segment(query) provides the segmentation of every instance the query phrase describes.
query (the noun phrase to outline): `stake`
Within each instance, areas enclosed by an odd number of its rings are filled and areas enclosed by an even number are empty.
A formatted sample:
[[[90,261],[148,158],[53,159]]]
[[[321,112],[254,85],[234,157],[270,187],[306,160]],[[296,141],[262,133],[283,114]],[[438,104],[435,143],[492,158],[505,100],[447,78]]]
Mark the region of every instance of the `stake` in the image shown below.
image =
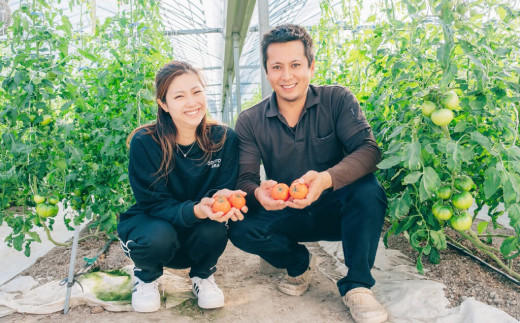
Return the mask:
[[[74,285],[74,277],[75,261],[78,243],[79,233],[79,225],[76,225],[75,228],[71,253],[71,256],[69,269],[67,281],[67,288],[64,307],[63,314],[67,314],[69,310],[69,305],[72,286]]]

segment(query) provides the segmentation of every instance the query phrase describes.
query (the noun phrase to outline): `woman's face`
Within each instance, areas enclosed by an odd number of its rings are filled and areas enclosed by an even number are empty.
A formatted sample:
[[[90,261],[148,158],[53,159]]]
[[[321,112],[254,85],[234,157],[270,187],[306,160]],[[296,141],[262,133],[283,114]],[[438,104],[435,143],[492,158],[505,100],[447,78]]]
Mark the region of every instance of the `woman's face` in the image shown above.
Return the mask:
[[[207,104],[205,92],[200,80],[196,74],[189,72],[176,77],[170,84],[166,94],[166,103],[162,102],[158,99],[158,103],[164,111],[170,114],[175,125],[179,131],[188,130],[194,130],[201,122],[206,113],[207,108]]]

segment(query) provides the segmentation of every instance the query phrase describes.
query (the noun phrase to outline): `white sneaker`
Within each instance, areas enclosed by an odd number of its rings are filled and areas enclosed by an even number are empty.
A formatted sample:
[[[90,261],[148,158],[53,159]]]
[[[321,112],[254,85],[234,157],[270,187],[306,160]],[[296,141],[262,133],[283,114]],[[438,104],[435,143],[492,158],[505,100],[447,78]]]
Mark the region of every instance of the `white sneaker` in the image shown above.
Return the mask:
[[[140,278],[135,277],[136,282],[134,287],[132,290],[132,306],[135,312],[154,312],[159,310],[161,303],[157,280],[149,283],[146,283],[139,279]]]
[[[198,298],[198,305],[200,308],[207,309],[219,308],[224,306],[224,297],[223,293],[220,289],[215,282],[213,274],[206,279],[204,279],[197,277],[192,277],[192,291],[194,295]]]

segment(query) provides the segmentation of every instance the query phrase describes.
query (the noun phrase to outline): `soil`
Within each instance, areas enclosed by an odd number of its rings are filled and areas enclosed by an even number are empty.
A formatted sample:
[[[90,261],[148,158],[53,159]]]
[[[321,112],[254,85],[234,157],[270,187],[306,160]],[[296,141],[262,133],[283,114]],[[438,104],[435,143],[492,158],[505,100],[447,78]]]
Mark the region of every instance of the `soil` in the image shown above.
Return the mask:
[[[15,313],[0,319],[4,322],[80,322],[90,321],[113,322],[172,321],[181,322],[206,321],[229,322],[335,322],[353,321],[348,310],[343,304],[335,284],[331,279],[338,276],[335,261],[316,243],[306,243],[310,251],[316,256],[318,269],[314,273],[309,291],[301,297],[287,296],[277,291],[276,284],[283,277],[283,273],[269,274],[259,274],[259,257],[241,251],[229,243],[218,264],[218,269],[215,275],[216,280],[226,296],[226,305],[223,309],[203,310],[197,307],[196,300],[191,299],[176,307],[146,314],[131,312],[109,312],[100,307],[81,306],[72,308],[67,315],[56,313],[44,315],[36,315]],[[499,308],[520,321],[520,286],[516,285],[502,276],[449,248],[442,253],[441,265],[432,265],[424,258],[425,278],[445,284],[445,294],[452,306],[456,306],[469,297]],[[56,247],[20,275],[30,275],[42,284],[50,281],[64,279],[67,275],[70,256],[70,248]],[[132,262],[124,256],[118,242],[112,242],[104,255],[90,268],[98,268],[103,271],[119,269]],[[76,270],[80,270],[85,264],[84,258],[94,258],[107,242],[103,239],[89,238],[79,244],[76,262]],[[411,259],[415,259],[417,255],[403,235],[390,237],[388,243],[390,248],[399,250]],[[187,276],[187,270],[174,270],[177,275]]]

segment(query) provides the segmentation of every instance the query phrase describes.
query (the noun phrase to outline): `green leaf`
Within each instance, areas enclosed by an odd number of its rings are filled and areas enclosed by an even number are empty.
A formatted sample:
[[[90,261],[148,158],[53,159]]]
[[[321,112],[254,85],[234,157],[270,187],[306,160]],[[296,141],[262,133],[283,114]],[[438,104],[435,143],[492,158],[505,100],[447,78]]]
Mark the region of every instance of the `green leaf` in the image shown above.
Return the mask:
[[[30,231],[25,233],[30,236],[33,240],[37,242],[41,242],[41,240],[39,236],[36,232]]]
[[[504,203],[508,206],[512,204],[517,203],[518,199],[517,194],[513,185],[513,182],[511,178],[507,175],[505,175],[503,179],[504,180],[503,185],[503,191]]]
[[[19,234],[12,240],[13,242],[13,246],[16,250],[20,251],[22,250],[22,246],[24,241],[24,236],[23,234]]]
[[[420,154],[421,150],[421,146],[418,141],[413,141],[412,143],[408,144],[406,148],[405,149],[407,152],[408,168],[413,171],[419,170],[421,167]]]
[[[490,140],[479,132],[471,132],[470,135],[472,140],[478,143],[488,150],[489,151],[493,150],[492,149],[492,145]]]
[[[441,185],[441,182],[439,177],[437,173],[434,169],[430,167],[426,167],[424,170],[424,174],[423,179],[424,183],[424,187],[430,196],[435,194],[437,190]]]
[[[490,167],[485,170],[484,175],[485,180],[484,183],[484,191],[486,199],[490,199],[493,195],[498,189],[501,183],[501,178],[499,173],[496,169],[495,167]]]
[[[422,172],[415,171],[415,172],[408,174],[403,180],[404,183],[409,184],[413,184],[417,182],[421,177],[422,176]]]
[[[422,261],[422,250],[417,258],[416,265],[416,267],[417,269],[420,274],[424,274],[424,271]]]
[[[441,259],[440,257],[440,253],[439,252],[436,248],[432,248],[430,253],[429,258],[430,263],[435,264],[439,264]]]
[[[508,216],[510,220],[509,225],[518,233],[516,234],[520,234],[520,205],[518,204],[512,204],[507,210]]]
[[[502,6],[500,6],[496,8],[496,12],[499,16],[502,21],[504,21],[506,17],[508,12],[507,12],[506,8],[505,10]]]
[[[452,171],[456,171],[460,170],[461,162],[459,159],[459,151],[460,151],[462,147],[456,142],[452,141],[450,141],[446,147],[447,153],[448,153],[446,157],[447,159],[447,167]]]
[[[400,163],[403,159],[403,157],[401,156],[392,156],[390,157],[385,159],[376,166],[380,169],[388,169]]]
[[[429,231],[433,246],[437,249],[442,250],[446,249],[447,248],[447,244],[445,235],[442,229],[437,231],[431,230]]]
[[[477,230],[478,234],[482,234],[487,229],[489,222],[482,221],[484,222],[480,222],[477,226]]]
[[[24,254],[26,257],[30,257],[31,249],[30,247],[31,243],[30,241],[26,243],[25,247]]]
[[[502,254],[502,255],[507,256],[512,252],[520,247],[520,238],[517,236],[511,236],[507,238],[506,238],[501,245],[500,250]]]

